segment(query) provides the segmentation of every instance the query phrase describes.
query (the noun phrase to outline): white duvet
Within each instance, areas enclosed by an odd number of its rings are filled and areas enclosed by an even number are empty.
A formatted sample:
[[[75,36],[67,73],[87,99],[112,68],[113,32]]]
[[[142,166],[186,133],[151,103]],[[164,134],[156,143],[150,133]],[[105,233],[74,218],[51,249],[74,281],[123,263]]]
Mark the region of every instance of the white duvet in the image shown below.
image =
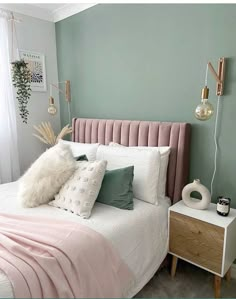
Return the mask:
[[[134,210],[123,210],[99,203],[95,203],[90,219],[84,219],[78,216],[68,212],[48,205],[44,205],[39,207],[30,209],[22,208],[17,201],[17,194],[18,182],[0,185],[0,212],[10,213],[14,214],[37,215],[54,218],[67,219],[65,220],[77,221],[97,231],[109,239],[135,275],[135,280],[130,288],[126,293],[126,297],[132,297],[141,290],[144,285],[149,281],[161,264],[167,253],[168,243],[167,239],[168,233],[167,224],[168,226],[167,216],[170,203],[169,199],[159,200],[160,204],[158,206],[134,199]],[[0,298],[10,298],[14,297],[11,285],[4,273],[0,271]]]

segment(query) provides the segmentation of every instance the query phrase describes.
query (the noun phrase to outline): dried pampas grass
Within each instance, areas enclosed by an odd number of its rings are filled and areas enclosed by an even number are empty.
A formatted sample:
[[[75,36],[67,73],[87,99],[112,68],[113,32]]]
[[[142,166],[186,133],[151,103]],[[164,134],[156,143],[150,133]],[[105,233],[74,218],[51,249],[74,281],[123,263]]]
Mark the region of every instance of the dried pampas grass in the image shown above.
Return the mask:
[[[40,140],[42,142],[48,145],[53,146],[58,143],[59,139],[61,139],[66,135],[72,133],[72,127],[69,127],[69,124],[64,127],[58,135],[57,137],[54,132],[50,122],[42,122],[41,124],[37,126],[33,126],[34,128],[39,134],[33,134],[33,136],[34,136]]]

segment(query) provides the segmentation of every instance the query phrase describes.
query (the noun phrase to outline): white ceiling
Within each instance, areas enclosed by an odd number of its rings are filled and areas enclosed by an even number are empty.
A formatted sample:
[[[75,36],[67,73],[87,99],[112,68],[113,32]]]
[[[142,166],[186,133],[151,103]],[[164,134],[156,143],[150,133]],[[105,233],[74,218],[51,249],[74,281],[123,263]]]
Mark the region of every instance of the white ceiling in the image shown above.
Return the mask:
[[[35,6],[48,10],[49,12],[53,12],[53,11],[66,5],[66,3],[39,3],[35,4],[31,3],[31,5]]]
[[[41,19],[53,22],[57,22],[73,15],[91,7],[97,4],[96,3],[92,4],[73,3],[69,4],[63,3],[41,3],[33,4],[35,3],[25,4],[12,3],[10,4],[0,4],[0,8],[4,8],[9,10],[15,12],[23,14]]]

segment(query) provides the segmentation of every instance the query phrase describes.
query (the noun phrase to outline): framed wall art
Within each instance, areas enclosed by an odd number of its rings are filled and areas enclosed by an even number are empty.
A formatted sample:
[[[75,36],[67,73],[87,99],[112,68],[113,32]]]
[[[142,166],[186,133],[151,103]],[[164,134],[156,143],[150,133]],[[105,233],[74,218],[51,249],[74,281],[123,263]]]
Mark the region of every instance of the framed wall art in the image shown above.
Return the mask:
[[[47,91],[46,76],[45,59],[45,55],[40,53],[25,50],[19,49],[18,48],[19,58],[24,60],[27,64],[28,62],[28,67],[31,73],[31,90],[34,91],[43,92]]]

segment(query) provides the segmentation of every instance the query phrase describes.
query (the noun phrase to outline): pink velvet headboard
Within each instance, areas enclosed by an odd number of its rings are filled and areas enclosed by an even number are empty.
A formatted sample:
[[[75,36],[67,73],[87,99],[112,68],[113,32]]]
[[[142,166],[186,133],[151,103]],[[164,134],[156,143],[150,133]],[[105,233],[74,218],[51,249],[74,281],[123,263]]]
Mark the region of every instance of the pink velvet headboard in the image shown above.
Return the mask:
[[[84,143],[95,143],[108,144],[112,141],[127,146],[171,146],[171,152],[169,160],[167,180],[167,196],[170,197],[173,203],[181,199],[181,194],[183,186],[187,183],[189,168],[190,140],[190,134],[191,126],[187,123],[163,122],[140,121],[118,120],[90,119],[74,118],[72,122],[73,131],[72,136],[72,141]]]

